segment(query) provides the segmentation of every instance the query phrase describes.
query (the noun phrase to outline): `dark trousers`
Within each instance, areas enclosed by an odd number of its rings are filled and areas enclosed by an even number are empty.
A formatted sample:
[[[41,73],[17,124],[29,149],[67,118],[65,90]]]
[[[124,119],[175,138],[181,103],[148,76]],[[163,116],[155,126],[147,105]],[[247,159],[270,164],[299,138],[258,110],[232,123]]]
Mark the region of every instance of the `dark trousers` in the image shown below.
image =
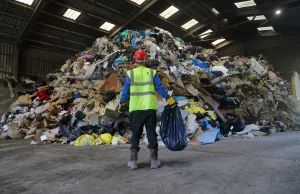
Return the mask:
[[[131,150],[135,150],[139,151],[139,144],[143,131],[143,127],[145,124],[146,128],[147,136],[149,144],[148,147],[150,149],[157,149],[158,147],[156,129],[156,121],[157,123],[156,115],[156,111],[154,110],[140,110],[136,111],[131,112],[131,127],[132,131],[131,144]]]

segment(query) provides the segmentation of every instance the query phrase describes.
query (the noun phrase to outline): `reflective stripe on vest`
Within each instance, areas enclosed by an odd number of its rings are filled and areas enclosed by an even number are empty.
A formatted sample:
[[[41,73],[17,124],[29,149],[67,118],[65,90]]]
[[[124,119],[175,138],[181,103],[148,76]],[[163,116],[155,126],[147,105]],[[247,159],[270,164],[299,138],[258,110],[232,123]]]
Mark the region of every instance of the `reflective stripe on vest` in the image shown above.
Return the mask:
[[[127,74],[129,76],[130,80],[130,100],[129,111],[131,112],[137,110],[156,110],[156,98],[154,85],[153,80],[153,78],[156,72],[155,70],[147,68],[143,66],[137,68],[133,70],[128,71]]]

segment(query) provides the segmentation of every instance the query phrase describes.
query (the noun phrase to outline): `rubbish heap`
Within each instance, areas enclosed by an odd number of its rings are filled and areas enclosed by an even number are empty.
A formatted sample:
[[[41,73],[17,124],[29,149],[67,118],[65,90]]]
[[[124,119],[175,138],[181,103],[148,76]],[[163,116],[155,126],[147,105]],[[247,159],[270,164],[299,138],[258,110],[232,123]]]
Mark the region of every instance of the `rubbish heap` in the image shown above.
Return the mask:
[[[72,59],[68,59],[61,68],[47,75],[47,84],[20,94],[16,102],[11,105],[9,112],[2,116],[0,127],[0,139],[14,138],[20,138],[63,143],[70,142],[76,146],[111,144],[125,144],[130,142],[130,115],[128,111],[124,113],[118,112],[118,105],[127,70],[135,68],[133,57],[135,51],[141,48],[145,50],[148,56],[147,66],[156,69],[164,86],[175,99],[180,107],[182,118],[185,123],[188,136],[191,143],[212,143],[216,140],[231,136],[253,137],[291,130],[297,130],[299,126],[299,103],[297,94],[299,81],[298,74],[294,74],[293,89],[295,95],[291,96],[291,84],[276,74],[272,66],[261,56],[257,58],[237,56],[220,58],[216,50],[186,44],[179,38],[173,37],[171,33],[156,27],[157,28],[140,31],[125,30],[111,40],[105,37],[97,38],[91,47],[79,53]],[[157,132],[159,136],[160,117],[167,102],[157,94]],[[141,141],[147,144],[147,139],[145,134]],[[164,144],[160,140],[160,145]]]

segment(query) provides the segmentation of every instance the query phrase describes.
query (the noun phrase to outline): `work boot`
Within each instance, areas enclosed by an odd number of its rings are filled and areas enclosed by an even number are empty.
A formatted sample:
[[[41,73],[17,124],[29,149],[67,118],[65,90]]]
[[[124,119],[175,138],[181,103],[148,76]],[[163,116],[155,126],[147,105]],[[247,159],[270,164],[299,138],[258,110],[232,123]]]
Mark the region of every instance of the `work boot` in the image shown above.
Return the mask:
[[[133,170],[133,169],[137,169],[138,167],[137,168],[138,153],[136,150],[131,150],[130,159],[127,165],[127,166]]]
[[[156,169],[160,167],[161,165],[160,161],[158,159],[158,149],[151,149],[150,152],[151,167],[152,169]]]

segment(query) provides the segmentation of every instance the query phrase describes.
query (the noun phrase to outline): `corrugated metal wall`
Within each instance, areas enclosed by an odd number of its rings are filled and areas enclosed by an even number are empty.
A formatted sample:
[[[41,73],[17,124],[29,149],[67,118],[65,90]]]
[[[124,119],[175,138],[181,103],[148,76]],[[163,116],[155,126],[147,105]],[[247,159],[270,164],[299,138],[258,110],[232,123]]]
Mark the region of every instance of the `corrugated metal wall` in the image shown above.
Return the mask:
[[[4,42],[0,42],[0,78],[4,78],[12,74],[13,54],[13,44],[11,43]]]
[[[64,64],[66,60],[71,58],[75,56],[72,54],[70,54],[52,51],[34,47],[26,46],[22,46],[20,50],[19,59],[19,75],[35,75],[33,76],[41,75],[45,75],[51,72],[56,69],[58,69]]]
[[[265,56],[275,68],[277,72],[278,71],[287,79],[289,79],[293,71],[296,71],[300,73],[300,35],[287,35],[283,36],[261,37],[252,37],[247,39],[234,42],[226,46],[219,49],[218,51],[221,56],[232,56],[236,55],[255,56],[261,54]]]

